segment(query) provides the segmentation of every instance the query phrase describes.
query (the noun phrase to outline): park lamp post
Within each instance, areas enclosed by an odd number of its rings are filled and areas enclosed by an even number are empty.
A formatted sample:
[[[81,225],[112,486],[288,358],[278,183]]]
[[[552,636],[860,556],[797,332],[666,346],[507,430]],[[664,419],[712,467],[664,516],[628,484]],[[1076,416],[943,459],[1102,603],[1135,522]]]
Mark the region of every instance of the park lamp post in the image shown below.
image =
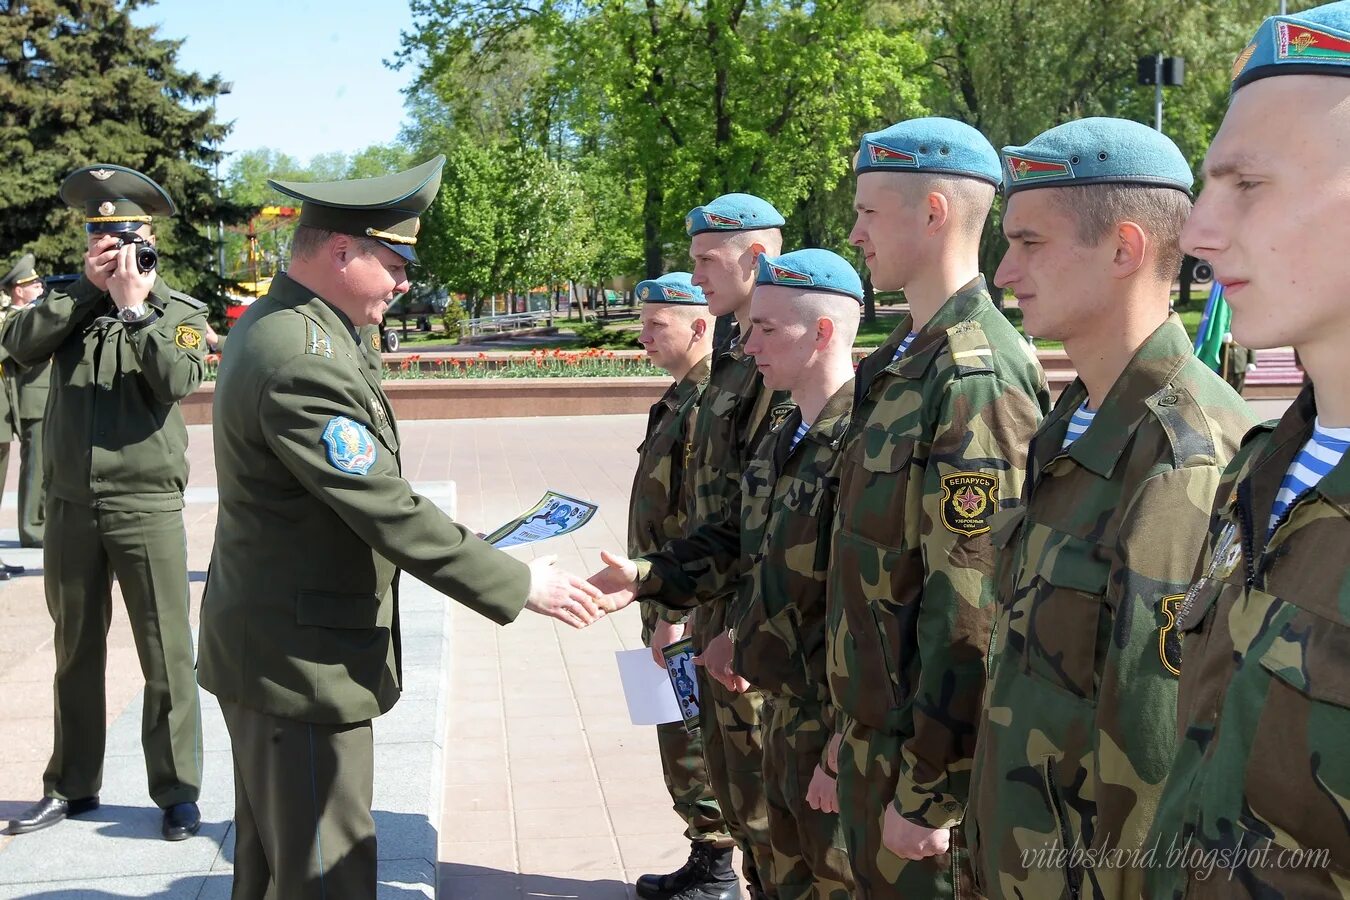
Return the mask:
[[[1155,87],[1155,129],[1161,133],[1163,129],[1163,88],[1182,86],[1184,82],[1184,58],[1176,56],[1165,56],[1160,52],[1138,58],[1138,83],[1142,85],[1151,85]]]
[[[225,253],[223,216],[218,218],[217,229],[218,261],[218,274],[221,280],[224,281]],[[221,82],[219,89],[212,98],[213,106],[213,119],[218,119],[218,96],[232,94],[233,82]],[[215,162],[215,179],[218,202],[221,198],[221,183],[219,171],[220,159],[219,146],[217,146],[218,153]]]

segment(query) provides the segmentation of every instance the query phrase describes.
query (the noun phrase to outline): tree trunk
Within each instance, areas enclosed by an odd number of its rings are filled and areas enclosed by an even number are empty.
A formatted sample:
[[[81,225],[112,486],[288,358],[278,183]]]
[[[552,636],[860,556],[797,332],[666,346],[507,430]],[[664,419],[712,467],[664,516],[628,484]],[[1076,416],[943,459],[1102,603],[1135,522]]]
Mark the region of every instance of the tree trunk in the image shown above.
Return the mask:
[[[865,272],[863,278],[863,288],[864,292],[863,305],[864,309],[863,316],[863,322],[870,325],[876,323],[875,293],[873,285],[870,278],[870,272]]]
[[[661,227],[663,215],[663,196],[659,179],[655,171],[650,167],[646,174],[646,189],[643,203],[645,279],[657,279],[663,272],[663,248],[661,238]]]

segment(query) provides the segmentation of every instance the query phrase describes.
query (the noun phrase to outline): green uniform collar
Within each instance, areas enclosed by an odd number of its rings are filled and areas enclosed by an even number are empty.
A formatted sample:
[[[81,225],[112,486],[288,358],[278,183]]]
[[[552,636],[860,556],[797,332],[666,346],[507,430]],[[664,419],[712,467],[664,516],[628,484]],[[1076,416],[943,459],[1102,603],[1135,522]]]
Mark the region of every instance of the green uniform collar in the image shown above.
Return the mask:
[[[893,360],[894,353],[913,327],[913,315],[905,315],[884,346],[889,352],[883,357],[890,360],[885,368],[913,380],[921,380],[939,353],[946,345],[948,329],[975,318],[984,306],[991,303],[984,276],[978,275],[944,302],[932,319],[920,330],[906,354],[899,360]]]
[[[283,273],[275,277],[268,292],[282,304],[298,308],[303,306],[330,335],[336,333],[347,333],[354,343],[360,344],[358,331],[346,315],[312,290]]]
[[[1096,414],[1094,425],[1073,443],[1067,452],[1080,465],[1102,477],[1109,479],[1142,420],[1157,409],[1173,406],[1178,401],[1172,383],[1178,372],[1194,354],[1191,343],[1179,317],[1174,312],[1144,342],[1113,385]],[[1038,468],[1059,454],[1068,419],[1088,397],[1086,386],[1077,378],[1064,393],[1042,429],[1037,455],[1043,457]]]
[[[1266,447],[1252,467],[1248,480],[1252,486],[1251,509],[1254,519],[1253,528],[1262,534],[1262,545],[1274,499],[1291,463],[1303,446],[1312,436],[1317,413],[1314,386],[1310,383],[1301,392],[1296,400],[1277,423]],[[1350,515],[1350,459],[1343,459],[1309,491],[1345,514]]]

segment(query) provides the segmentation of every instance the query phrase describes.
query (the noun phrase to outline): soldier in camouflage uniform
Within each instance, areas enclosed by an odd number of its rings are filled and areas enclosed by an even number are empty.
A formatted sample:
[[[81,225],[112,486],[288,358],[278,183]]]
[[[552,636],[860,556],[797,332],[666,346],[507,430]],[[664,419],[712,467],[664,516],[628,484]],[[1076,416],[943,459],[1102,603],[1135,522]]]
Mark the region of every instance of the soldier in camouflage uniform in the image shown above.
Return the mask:
[[[993,613],[991,515],[1018,502],[1027,444],[1048,404],[1044,375],[1018,333],[992,303],[978,270],[978,240],[1001,176],[997,153],[977,131],[949,119],[916,119],[864,136],[856,162],[858,219],[850,239],[862,249],[877,290],[904,289],[911,308],[894,332],[858,369],[854,414],[844,441],[828,588],[830,695],[841,715],[836,724],[838,798],[859,898],[928,898],[972,895],[960,829],[985,677],[985,656]]]
[[[640,342],[653,362],[670,373],[675,381],[651,409],[629,504],[628,551],[630,557],[658,550],[665,542],[683,536],[686,523],[685,496],[688,429],[709,370],[713,325],[702,290],[691,284],[689,273],[676,272],[638,284],[637,294],[642,303]],[[681,721],[656,726],[665,780],[676,811],[686,823],[691,849],[689,860],[676,872],[661,876],[643,875],[637,881],[637,895],[645,900],[656,900],[681,894],[729,900],[739,895],[739,885],[730,865],[733,843],[708,782],[700,732],[690,733]],[[655,663],[665,671],[661,648],[683,638],[688,612],[667,610],[651,602],[641,604],[642,642],[652,649]]]
[[[1149,839],[1158,860],[1149,870],[1144,894],[1152,900],[1179,898],[1322,898],[1350,896],[1350,569],[1350,458],[1350,396],[1343,387],[1350,375],[1350,304],[1347,300],[1350,176],[1350,3],[1338,2],[1294,15],[1268,18],[1235,63],[1232,103],[1207,155],[1205,188],[1181,237],[1185,250],[1212,263],[1233,308],[1232,331],[1238,341],[1257,350],[1293,344],[1312,381],[1282,418],[1250,432],[1219,483],[1208,544],[1177,616],[1184,658],[1178,700],[1179,741]]]
[[[791,392],[791,401],[774,407],[771,426],[754,451],[742,476],[741,529],[719,531],[708,540],[674,541],[665,552],[648,556],[653,578],[662,579],[678,606],[697,602],[697,572],[730,568],[739,558],[753,562],[727,615],[728,633],[715,638],[701,658],[706,671],[730,691],[745,691],[747,684],[764,694],[763,773],[773,865],[772,881],[779,900],[849,900],[853,887],[837,811],[818,810],[808,803],[812,778],[824,753],[834,718],[825,677],[825,627],[824,588],[837,483],[838,451],[852,404],[852,345],[858,326],[862,285],[851,264],[825,250],[802,250],[774,258],[761,256],[752,308],[752,329],[744,347],[752,355],[768,389]]]
[[[998,555],[998,611],[990,652],[990,685],[978,738],[966,823],[977,886],[989,898],[1092,898],[1138,900],[1145,871],[1137,860],[1172,754],[1179,647],[1173,622],[1209,525],[1209,505],[1221,472],[1253,418],[1240,397],[1196,356],[1178,316],[1169,314],[1170,287],[1182,263],[1178,236],[1190,208],[1191,171],[1171,140],[1140,123],[1091,117],[1051,129],[1025,147],[1004,148],[1007,199],[1003,226],[1010,245],[995,280],[1016,294],[1031,332],[1063,343],[1080,376],[1066,389],[1030,444],[1021,509],[1000,515],[993,532]]]
[[[727,194],[691,211],[686,221],[694,264],[693,282],[703,288],[713,315],[735,314],[738,323],[726,345],[715,348],[708,382],[696,412],[690,443],[689,538],[706,546],[738,540],[741,510],[740,477],[753,450],[766,430],[775,398],[764,386],[752,359],[745,354],[742,341],[749,329],[749,308],[759,255],[780,252],[782,217],[768,202],[747,194]],[[772,858],[762,781],[761,694],[757,691],[732,691],[699,671],[704,750],[708,776],[727,823],[743,854],[744,873],[754,897],[776,897],[768,878]],[[732,559],[724,566],[703,566],[686,574],[697,587],[687,591],[650,575],[648,559],[634,561],[602,553],[606,567],[591,578],[608,595],[611,606],[626,602],[640,585],[642,595],[668,606],[677,606],[694,596],[699,604],[691,627],[695,644],[700,650],[725,631],[726,608],[746,567],[745,559]],[[707,559],[707,551],[689,556]]]

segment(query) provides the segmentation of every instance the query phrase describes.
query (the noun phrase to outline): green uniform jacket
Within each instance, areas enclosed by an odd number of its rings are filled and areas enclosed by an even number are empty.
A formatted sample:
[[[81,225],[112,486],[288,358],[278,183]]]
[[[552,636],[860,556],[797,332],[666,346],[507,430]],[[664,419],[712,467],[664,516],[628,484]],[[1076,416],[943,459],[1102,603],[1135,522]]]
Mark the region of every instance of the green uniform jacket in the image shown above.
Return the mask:
[[[651,407],[644,439],[638,450],[639,460],[630,497],[627,542],[628,555],[633,558],[659,550],[667,542],[684,536],[687,523],[687,465],[692,448],[688,440],[693,416],[710,370],[710,357],[704,357],[678,382],[671,385],[659,401]],[[684,612],[665,609],[647,600],[641,603],[644,643],[648,641],[657,622],[662,619],[678,623],[687,618]]]
[[[1244,401],[1195,355],[1181,322],[1174,314],[1147,339],[1113,385],[1086,432],[1066,450],[1061,449],[1071,417],[1088,397],[1081,379],[1068,387],[1031,442],[1022,508],[1000,515],[993,531],[998,558],[998,616],[990,650],[990,686],[979,734],[966,825],[977,880],[988,897],[1139,899],[1145,869],[1118,856],[1141,849],[1172,757],[1179,648],[1173,619],[1201,551],[1220,474],[1253,419]],[[1096,853],[1102,862],[1036,857],[1036,852],[1075,849]]]
[[[751,559],[751,567],[728,618],[734,627],[735,671],[763,691],[818,706],[827,727],[832,729],[833,715],[826,675],[826,584],[842,442],[849,423],[854,387],[852,378],[831,397],[794,449],[791,442],[803,419],[799,407],[774,411],[774,427],[761,442],[744,475],[741,553]]]
[[[734,332],[728,346],[714,352],[710,374],[696,411],[690,445],[690,488],[687,494],[689,535],[667,545],[667,550],[637,559],[642,597],[675,609],[708,604],[696,621],[703,642],[725,629],[726,608],[749,561],[738,554],[718,554],[718,547],[739,546],[741,517],[741,477],[753,451],[768,428],[770,409],[787,400],[787,394],[767,391],[753,359],[742,351],[744,343]]]
[[[1312,435],[1316,409],[1311,385],[1280,419],[1252,430],[1220,480],[1208,545],[1178,614],[1184,662],[1178,699],[1179,742],[1150,836],[1161,859],[1180,858],[1149,870],[1148,898],[1213,897],[1314,898],[1350,895],[1350,566],[1350,457],[1343,459],[1289,510],[1270,535],[1269,523],[1275,497],[1293,459]]]
[[[21,365],[33,367],[52,359],[50,411],[44,420],[45,470],[49,495],[76,504],[126,511],[170,511],[183,508],[182,494],[187,478],[187,434],[178,402],[198,388],[204,369],[202,345],[207,313],[204,304],[156,280],[147,302],[153,311],[144,323],[132,324],[117,320],[111,298],[82,277],[65,292],[59,291],[5,321],[0,344]]]
[[[24,369],[10,355],[7,351],[0,347],[0,443],[6,443],[17,439],[20,429],[20,409],[19,378]],[[22,311],[14,306],[6,306],[0,309],[0,331],[3,330],[4,323]]]
[[[361,722],[387,711],[399,697],[397,578],[400,568],[498,623],[510,622],[523,607],[531,583],[528,567],[482,541],[414,492],[401,475],[398,431],[388,402],[351,324],[332,307],[286,276],[277,276],[268,294],[254,304],[231,333],[230,351],[223,355],[216,386],[213,429],[220,506],[211,569],[201,614],[199,676],[201,685],[219,697],[271,715],[324,724]]]
[[[50,392],[50,360],[44,360],[29,367],[21,365],[0,346],[0,366],[12,411],[13,427],[17,430],[21,422],[44,418]],[[0,318],[0,331],[4,322],[32,306],[7,307]]]
[[[828,587],[830,693],[845,727],[849,721],[903,738],[894,806],[902,815],[929,828],[949,827],[962,819],[985,679],[985,662],[993,611],[993,551],[989,536],[991,514],[1019,502],[1027,444],[1049,404],[1044,375],[1025,342],[990,299],[981,276],[950,297],[898,361],[892,358],[912,324],[906,316],[888,340],[859,365],[853,418],[844,445]]]

